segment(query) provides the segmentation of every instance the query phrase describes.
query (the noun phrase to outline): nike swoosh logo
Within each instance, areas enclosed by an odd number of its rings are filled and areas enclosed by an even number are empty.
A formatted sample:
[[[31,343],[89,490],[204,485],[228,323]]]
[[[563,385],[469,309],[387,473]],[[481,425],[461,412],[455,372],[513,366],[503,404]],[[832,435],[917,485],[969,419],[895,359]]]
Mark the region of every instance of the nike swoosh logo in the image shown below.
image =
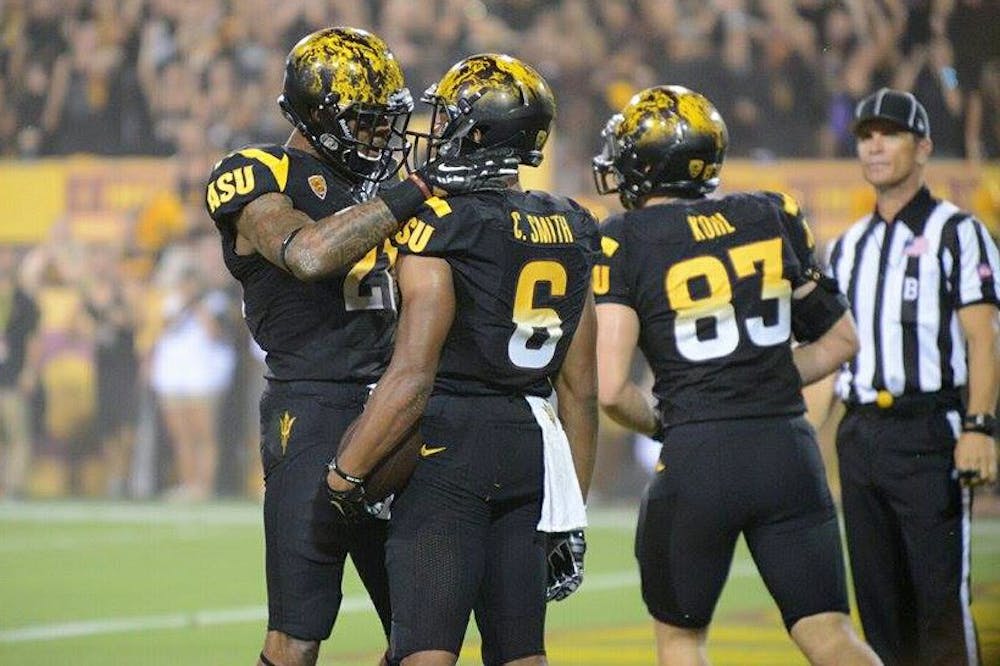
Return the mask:
[[[443,446],[439,447],[429,447],[425,444],[423,444],[420,449],[420,457],[428,457],[444,451],[447,447]]]

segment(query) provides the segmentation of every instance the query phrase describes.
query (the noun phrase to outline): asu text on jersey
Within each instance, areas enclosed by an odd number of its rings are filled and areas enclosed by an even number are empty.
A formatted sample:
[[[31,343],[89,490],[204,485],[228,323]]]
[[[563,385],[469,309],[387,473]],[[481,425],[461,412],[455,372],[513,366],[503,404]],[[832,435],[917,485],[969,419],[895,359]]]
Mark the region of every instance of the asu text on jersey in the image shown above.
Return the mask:
[[[357,203],[349,184],[323,162],[304,152],[281,146],[257,146],[234,152],[216,164],[206,186],[206,206],[221,234],[223,255],[227,268],[243,287],[245,320],[255,340],[267,354],[268,378],[284,381],[307,380],[373,382],[383,373],[390,355],[397,300],[394,282],[389,272],[396,250],[388,243],[373,249],[354,265],[326,279],[309,283],[299,281],[258,254],[237,255],[235,220],[246,205],[266,193],[282,193],[290,198],[294,207],[316,220]]]
[[[654,391],[666,422],[674,424],[689,421],[803,413],[799,375],[790,354],[792,291],[805,280],[805,269],[813,266],[811,234],[792,199],[771,193],[754,193],[693,201],[685,206],[649,206],[612,217],[602,226],[602,258],[594,269],[593,286],[598,303],[621,303],[634,309],[644,323],[639,344],[658,377]],[[765,393],[758,391],[759,386],[772,387]]]

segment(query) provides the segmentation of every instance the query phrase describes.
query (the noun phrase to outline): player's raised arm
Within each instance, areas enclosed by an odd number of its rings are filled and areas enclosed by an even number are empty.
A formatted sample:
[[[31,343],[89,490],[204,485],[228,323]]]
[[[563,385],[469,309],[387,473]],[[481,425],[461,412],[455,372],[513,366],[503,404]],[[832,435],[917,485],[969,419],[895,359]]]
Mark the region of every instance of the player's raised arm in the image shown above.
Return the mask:
[[[315,280],[354,263],[397,230],[400,224],[412,217],[428,198],[470,191],[486,186],[490,180],[516,174],[517,158],[494,152],[483,153],[432,162],[415,171],[407,178],[383,190],[375,199],[357,204],[315,221],[294,207],[290,198],[280,193],[269,193],[256,198],[244,207],[236,221],[237,231],[251,248],[301,280]],[[301,137],[293,137],[292,142],[302,142]]]

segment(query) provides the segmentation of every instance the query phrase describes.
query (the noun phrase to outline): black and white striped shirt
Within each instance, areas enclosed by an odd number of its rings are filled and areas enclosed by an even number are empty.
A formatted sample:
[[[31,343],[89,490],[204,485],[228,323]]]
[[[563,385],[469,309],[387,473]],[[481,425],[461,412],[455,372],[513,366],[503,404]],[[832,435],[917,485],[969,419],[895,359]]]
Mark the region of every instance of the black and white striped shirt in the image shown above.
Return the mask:
[[[841,369],[835,388],[841,399],[853,404],[873,402],[879,390],[887,390],[895,396],[951,390],[966,384],[968,376],[965,341],[956,312],[968,304],[1000,302],[996,275],[1000,275],[1000,254],[983,224],[948,201],[934,199],[925,187],[902,209],[894,222],[888,223],[875,213],[858,221],[830,247],[827,271],[851,302],[860,340],[860,353]]]

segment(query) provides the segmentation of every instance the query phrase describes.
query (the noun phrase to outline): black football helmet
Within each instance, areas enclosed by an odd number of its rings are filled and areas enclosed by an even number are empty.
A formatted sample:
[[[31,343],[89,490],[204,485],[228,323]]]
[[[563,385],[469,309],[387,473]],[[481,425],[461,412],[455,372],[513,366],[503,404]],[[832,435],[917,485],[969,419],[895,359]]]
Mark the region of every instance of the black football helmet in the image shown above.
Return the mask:
[[[622,112],[611,117],[602,132],[604,143],[601,153],[593,158],[593,171],[596,189],[601,194],[618,193],[623,206],[628,209],[634,208],[640,200],[652,195],[663,195],[694,198],[710,193],[718,187],[720,173],[728,143],[728,132],[723,119],[714,106],[701,94],[680,86],[656,86],[642,91],[633,96]]]
[[[549,135],[556,111],[554,95],[544,78],[526,63],[507,55],[497,54],[480,54],[468,57],[453,65],[436,84],[427,89],[420,100],[433,106],[428,133],[410,132],[414,139],[414,161],[416,166],[421,166],[438,155],[467,154],[482,148],[510,148],[523,165],[538,166],[542,160],[542,150]]]
[[[406,138],[406,129],[413,107],[411,95],[405,86],[401,68],[383,40],[367,31],[346,27],[333,27],[310,34],[297,43],[287,57],[283,93],[277,101],[287,119],[303,134],[322,158],[352,182],[366,181],[379,182],[395,174],[406,158],[409,148]]]

